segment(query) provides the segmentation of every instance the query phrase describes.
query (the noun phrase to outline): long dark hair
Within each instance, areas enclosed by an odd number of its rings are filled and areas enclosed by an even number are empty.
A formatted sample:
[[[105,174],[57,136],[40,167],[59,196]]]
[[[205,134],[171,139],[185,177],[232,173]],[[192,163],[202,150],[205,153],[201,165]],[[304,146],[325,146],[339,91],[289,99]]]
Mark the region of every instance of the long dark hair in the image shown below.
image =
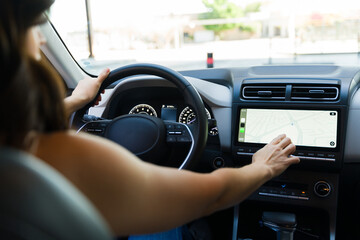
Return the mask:
[[[61,80],[51,67],[47,66],[44,62],[37,62],[29,56],[26,47],[26,37],[28,32],[31,27],[44,21],[43,12],[51,6],[54,0],[1,0],[0,3],[0,145],[6,145],[26,150],[25,136],[31,131],[40,132],[49,132],[66,129],[67,127],[65,112],[63,104],[64,91],[64,87]]]

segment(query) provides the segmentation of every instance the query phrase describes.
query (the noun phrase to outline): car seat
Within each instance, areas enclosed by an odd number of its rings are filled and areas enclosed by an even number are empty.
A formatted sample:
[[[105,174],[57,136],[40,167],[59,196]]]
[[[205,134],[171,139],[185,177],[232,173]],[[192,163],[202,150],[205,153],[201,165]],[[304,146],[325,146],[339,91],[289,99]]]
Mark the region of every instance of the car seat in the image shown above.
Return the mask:
[[[67,180],[54,169],[42,161],[24,152],[13,149],[0,147],[0,239],[34,239],[38,240],[59,239],[69,240],[74,239],[98,240],[113,239],[109,229],[100,215],[88,200]]]

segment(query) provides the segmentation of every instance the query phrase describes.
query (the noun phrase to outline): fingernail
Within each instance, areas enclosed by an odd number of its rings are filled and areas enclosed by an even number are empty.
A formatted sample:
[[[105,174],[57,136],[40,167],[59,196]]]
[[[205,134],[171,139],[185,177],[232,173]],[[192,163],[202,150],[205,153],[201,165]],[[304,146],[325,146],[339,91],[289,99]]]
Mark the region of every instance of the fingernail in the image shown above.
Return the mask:
[[[108,69],[110,68],[105,68],[107,69],[103,69],[102,74],[108,74],[110,70]]]

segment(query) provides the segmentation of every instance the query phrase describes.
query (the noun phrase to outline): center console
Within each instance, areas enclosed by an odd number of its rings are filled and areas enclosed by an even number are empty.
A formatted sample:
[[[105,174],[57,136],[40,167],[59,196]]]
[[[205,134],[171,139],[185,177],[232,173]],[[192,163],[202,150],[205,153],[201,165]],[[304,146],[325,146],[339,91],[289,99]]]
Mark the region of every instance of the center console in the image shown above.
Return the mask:
[[[309,215],[306,210],[312,209],[323,213],[323,220],[329,224],[309,226],[307,221],[300,222],[298,226],[308,229],[308,234],[328,239],[335,239],[336,213],[339,178],[337,172],[341,166],[343,153],[344,114],[347,110],[339,106],[300,106],[292,104],[285,104],[268,106],[253,104],[235,106],[234,113],[236,117],[234,125],[233,148],[232,153],[235,164],[241,166],[250,163],[254,153],[277,136],[285,133],[297,147],[293,155],[298,156],[302,162],[296,166],[292,166],[281,175],[265,184],[249,197],[249,202],[255,201],[262,204],[263,211],[276,210],[275,206],[279,206],[278,211],[283,211],[287,208],[292,213],[296,213],[297,217],[305,220]],[[261,231],[267,231],[258,229],[246,235],[239,225],[236,238],[251,237],[255,239],[261,236]],[[256,209],[247,213],[247,210],[238,212],[239,218],[250,217]],[[243,226],[242,228],[249,229],[250,226]],[[260,204],[255,204],[258,211]],[[258,226],[258,221],[252,223]],[[295,240],[298,233],[295,232]],[[259,211],[259,219],[261,214]]]
[[[268,182],[255,191],[245,202],[240,204],[235,210],[233,239],[276,239],[276,236],[268,237],[273,233],[266,228],[260,228],[259,223],[264,212],[285,212],[296,215],[299,232],[295,231],[294,239],[335,239],[337,203],[339,187],[339,173],[343,163],[345,130],[347,107],[340,95],[340,81],[324,81],[327,85],[323,87],[317,84],[323,81],[270,79],[245,79],[236,83],[234,88],[239,89],[234,95],[232,114],[232,158],[236,166],[242,166],[251,163],[253,154],[280,134],[286,134],[296,146],[296,150],[293,154],[301,159],[299,164],[289,167],[284,173]],[[298,92],[303,91],[310,96],[298,99]],[[327,93],[333,93],[332,98],[328,97]],[[299,85],[304,84],[309,84],[305,87]]]

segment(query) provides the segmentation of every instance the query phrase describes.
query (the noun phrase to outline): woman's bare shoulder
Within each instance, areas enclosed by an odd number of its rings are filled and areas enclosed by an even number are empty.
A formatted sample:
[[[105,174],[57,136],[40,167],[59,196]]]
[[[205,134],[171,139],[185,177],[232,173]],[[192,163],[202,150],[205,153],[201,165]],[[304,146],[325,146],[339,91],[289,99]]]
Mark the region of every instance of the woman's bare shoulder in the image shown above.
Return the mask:
[[[40,134],[39,137],[40,142],[46,142],[50,141],[50,143],[55,142],[56,142],[60,143],[64,141],[81,142],[95,142],[102,141],[102,138],[96,137],[92,135],[84,133],[77,133],[76,131],[72,130],[68,130],[66,131],[61,131],[43,134]]]
[[[103,138],[84,133],[77,133],[74,131],[71,130],[67,131],[56,132],[49,134],[44,134],[39,136],[38,150],[36,155],[41,159],[54,164],[58,162],[65,165],[65,162],[70,162],[72,166],[75,160],[78,162],[84,161],[88,162],[102,160],[103,162],[116,160],[117,161],[122,158],[136,158],[135,156],[119,145]]]
[[[45,154],[51,153],[53,154],[59,152],[59,151],[65,154],[73,154],[77,152],[86,154],[87,151],[83,151],[84,148],[87,148],[87,146],[96,147],[97,145],[102,143],[102,139],[97,139],[92,136],[85,134],[77,134],[75,131],[69,130],[67,131],[62,131],[45,134],[40,134],[38,140],[39,138],[38,145],[38,153]]]
[[[84,147],[85,148],[90,151],[89,147],[101,148],[102,147],[112,148],[117,150],[120,149],[124,150],[123,148],[116,144],[110,141],[100,137],[84,133],[77,133],[71,129],[67,131],[63,131],[55,132],[48,134],[43,134],[39,135],[39,148],[50,148],[54,151],[53,147],[70,149],[74,151],[78,150],[82,151]]]

